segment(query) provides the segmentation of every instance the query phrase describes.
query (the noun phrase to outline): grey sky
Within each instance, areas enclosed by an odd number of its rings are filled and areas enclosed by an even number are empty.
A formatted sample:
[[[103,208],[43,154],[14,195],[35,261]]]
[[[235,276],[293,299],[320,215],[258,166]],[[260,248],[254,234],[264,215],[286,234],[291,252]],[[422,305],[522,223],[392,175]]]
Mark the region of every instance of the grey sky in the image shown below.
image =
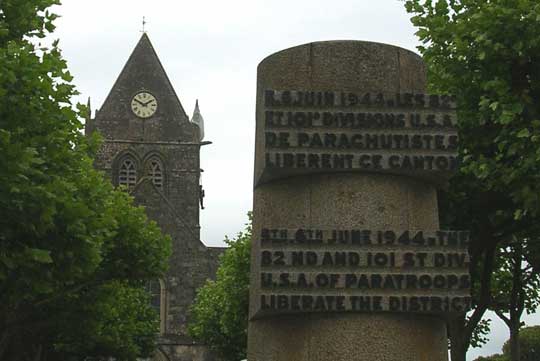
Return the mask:
[[[226,1],[212,0],[183,1],[161,0],[144,1],[140,0],[64,0],[62,6],[57,9],[62,16],[57,22],[55,37],[60,38],[60,44],[81,95],[79,101],[85,102],[89,95],[92,99],[92,109],[100,107],[141,35],[142,17],[146,17],[148,34],[174,86],[187,113],[191,115],[197,98],[205,121],[205,139],[214,143],[202,149],[203,183],[206,191],[205,210],[201,211],[201,238],[208,245],[222,245],[224,235],[234,236],[243,226],[247,219],[246,214],[252,205],[252,187],[256,72],[257,65],[264,57],[282,49],[312,41],[344,39],[366,40],[394,44],[414,51],[418,43],[402,1],[394,0],[230,0]],[[469,355],[470,360],[479,355],[499,352],[503,342],[508,336],[505,327],[498,322],[489,345],[480,350],[472,350]],[[540,319],[535,315],[530,324],[540,324]]]

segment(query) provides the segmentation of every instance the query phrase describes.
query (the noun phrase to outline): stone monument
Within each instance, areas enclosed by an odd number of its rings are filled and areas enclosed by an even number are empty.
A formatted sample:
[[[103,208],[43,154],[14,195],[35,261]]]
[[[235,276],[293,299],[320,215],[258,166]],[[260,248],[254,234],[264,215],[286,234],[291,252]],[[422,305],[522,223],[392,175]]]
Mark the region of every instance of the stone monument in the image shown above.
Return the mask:
[[[425,94],[425,71],[422,59],[414,53],[391,45],[357,41],[331,41],[312,43],[284,50],[267,57],[258,65],[254,194],[254,208],[248,361],[447,361],[447,340],[445,318],[470,307],[467,243],[468,232],[439,230],[436,188],[443,186],[458,165],[455,105],[452,96]]]

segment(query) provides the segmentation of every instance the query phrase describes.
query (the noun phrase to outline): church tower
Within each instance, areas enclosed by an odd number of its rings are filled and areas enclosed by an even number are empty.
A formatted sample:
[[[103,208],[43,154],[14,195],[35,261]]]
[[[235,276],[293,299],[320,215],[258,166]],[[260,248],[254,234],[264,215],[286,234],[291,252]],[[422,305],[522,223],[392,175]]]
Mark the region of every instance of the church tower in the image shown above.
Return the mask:
[[[187,336],[188,310],[194,299],[196,290],[209,278],[214,278],[217,266],[217,260],[224,248],[207,247],[200,241],[199,206],[202,202],[203,191],[200,185],[200,147],[210,142],[202,142],[202,118],[197,103],[192,121],[188,117],[146,33],[143,34],[103,104],[93,119],[89,118],[86,124],[86,133],[99,132],[104,140],[96,159],[96,167],[104,171],[114,184],[125,186],[134,197],[137,203],[144,206],[149,217],[157,222],[163,232],[171,236],[173,249],[168,273],[164,279],[154,281],[150,288],[153,298],[152,303],[159,310],[161,323],[159,352],[161,359],[176,361],[184,360],[205,361],[214,359],[205,346],[197,344]]]

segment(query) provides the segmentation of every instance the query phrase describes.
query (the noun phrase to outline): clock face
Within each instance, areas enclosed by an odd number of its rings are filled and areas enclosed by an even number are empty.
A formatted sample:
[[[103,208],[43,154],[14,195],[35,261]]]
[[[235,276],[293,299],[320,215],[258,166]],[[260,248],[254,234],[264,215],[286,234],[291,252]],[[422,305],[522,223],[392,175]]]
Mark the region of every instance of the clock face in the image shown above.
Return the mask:
[[[134,96],[131,102],[131,108],[134,114],[141,118],[148,118],[152,116],[156,112],[157,108],[157,99],[150,93],[145,91],[141,91]]]

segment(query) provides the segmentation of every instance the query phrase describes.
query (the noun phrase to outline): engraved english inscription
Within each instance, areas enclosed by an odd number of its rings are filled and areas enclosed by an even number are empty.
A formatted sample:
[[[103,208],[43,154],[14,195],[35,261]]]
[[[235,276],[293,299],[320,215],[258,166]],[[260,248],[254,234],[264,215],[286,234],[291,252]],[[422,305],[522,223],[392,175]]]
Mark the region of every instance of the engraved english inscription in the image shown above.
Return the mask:
[[[468,271],[469,259],[467,248],[469,241],[469,233],[464,231],[387,230],[353,229],[279,229],[263,228],[258,239],[261,245],[260,255],[260,292],[259,307],[261,313],[350,311],[363,312],[379,311],[433,313],[462,312],[470,308],[470,276]]]

